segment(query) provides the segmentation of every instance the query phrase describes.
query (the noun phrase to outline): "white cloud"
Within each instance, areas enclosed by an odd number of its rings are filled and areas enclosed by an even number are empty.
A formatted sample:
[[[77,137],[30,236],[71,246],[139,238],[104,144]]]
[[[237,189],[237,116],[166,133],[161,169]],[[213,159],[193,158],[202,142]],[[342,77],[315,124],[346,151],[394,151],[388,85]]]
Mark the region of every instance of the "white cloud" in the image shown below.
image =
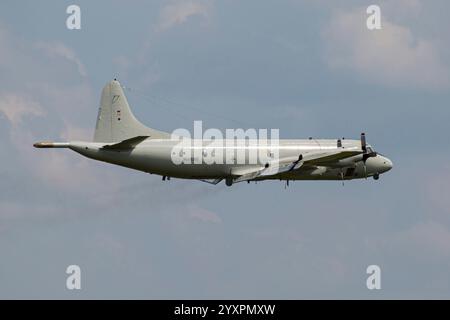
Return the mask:
[[[345,69],[353,71],[371,82],[396,87],[409,87],[431,89],[441,89],[450,87],[450,76],[449,67],[444,64],[435,45],[431,41],[414,35],[410,28],[389,21],[382,11],[382,30],[369,31],[366,27],[366,16],[365,7],[348,11],[335,11],[330,22],[323,32],[323,38],[326,42],[326,51],[325,58],[330,67],[338,69]]]
[[[0,96],[0,110],[6,117],[13,126],[17,126],[21,124],[23,119],[28,116],[41,116],[45,113],[39,103],[30,99],[16,94],[9,93]]]
[[[92,139],[94,130],[91,128],[86,128],[77,126],[66,121],[64,121],[65,125],[64,124],[64,129],[60,136],[60,138],[64,141],[75,141],[73,140],[82,141],[91,141]]]
[[[85,66],[77,56],[73,50],[61,43],[54,43],[40,42],[36,44],[36,47],[43,50],[48,56],[53,57],[58,56],[56,57],[61,57],[72,63],[76,65],[78,71],[81,76],[86,77],[87,73]]]
[[[99,189],[105,190],[104,195],[113,194],[119,187],[118,179],[113,173],[95,168],[92,162],[68,150],[39,150],[32,147],[33,142],[49,139],[91,140],[97,109],[96,104],[92,99],[91,89],[86,78],[82,78],[76,73],[65,73],[63,78],[57,73],[46,73],[47,70],[67,68],[75,63],[82,75],[86,74],[82,64],[73,51],[69,49],[63,44],[28,42],[15,36],[0,26],[0,39],[1,55],[7,61],[0,61],[1,68],[6,68],[6,73],[0,73],[0,80],[5,85],[0,88],[0,111],[12,125],[9,129],[9,136],[3,137],[10,159],[14,158],[14,166],[27,173],[31,181],[38,182],[44,187],[70,191],[79,194],[90,194]],[[42,115],[46,118],[33,121],[29,117]],[[91,201],[98,203],[105,200],[97,197]],[[93,127],[85,130],[83,123],[89,124]],[[48,59],[48,55],[52,57],[62,57],[62,59]],[[11,209],[10,212],[19,212]]]
[[[203,17],[207,19],[210,14],[210,5],[204,2],[184,1],[180,1],[166,6],[162,9],[160,15],[158,24],[156,30],[159,31],[163,31],[171,28],[177,25],[180,25],[186,22],[189,17],[195,16],[199,16]]]

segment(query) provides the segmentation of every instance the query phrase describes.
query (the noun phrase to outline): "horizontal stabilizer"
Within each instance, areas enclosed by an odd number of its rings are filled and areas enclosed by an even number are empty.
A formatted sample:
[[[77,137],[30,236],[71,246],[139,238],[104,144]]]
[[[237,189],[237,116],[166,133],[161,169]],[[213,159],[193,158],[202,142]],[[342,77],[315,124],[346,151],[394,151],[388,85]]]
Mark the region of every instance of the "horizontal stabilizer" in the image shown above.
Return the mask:
[[[124,140],[118,143],[106,145],[102,147],[102,149],[113,150],[126,150],[133,149],[140,143],[150,137],[148,136],[137,136],[132,138]]]

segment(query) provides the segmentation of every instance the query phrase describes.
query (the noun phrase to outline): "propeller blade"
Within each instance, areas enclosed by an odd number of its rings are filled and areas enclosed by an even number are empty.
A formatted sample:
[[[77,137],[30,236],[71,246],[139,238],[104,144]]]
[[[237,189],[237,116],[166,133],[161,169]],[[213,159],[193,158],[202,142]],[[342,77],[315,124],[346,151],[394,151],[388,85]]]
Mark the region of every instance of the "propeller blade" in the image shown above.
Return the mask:
[[[364,153],[368,152],[367,151],[366,144],[366,140],[365,133],[361,133],[361,146]]]
[[[370,152],[368,152],[366,142],[366,138],[365,133],[361,133],[361,147],[363,151],[362,160],[362,161],[364,168],[364,173],[366,180],[367,178],[367,169],[366,162],[368,158],[375,157],[377,156],[377,152],[376,152],[371,149],[370,148]]]

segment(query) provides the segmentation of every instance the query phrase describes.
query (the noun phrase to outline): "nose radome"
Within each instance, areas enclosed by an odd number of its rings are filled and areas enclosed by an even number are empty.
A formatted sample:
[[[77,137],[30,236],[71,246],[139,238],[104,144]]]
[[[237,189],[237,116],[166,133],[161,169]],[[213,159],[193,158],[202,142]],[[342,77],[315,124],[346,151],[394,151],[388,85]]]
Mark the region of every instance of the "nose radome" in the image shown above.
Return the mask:
[[[393,164],[391,160],[385,157],[383,157],[383,166],[387,172],[393,168]]]

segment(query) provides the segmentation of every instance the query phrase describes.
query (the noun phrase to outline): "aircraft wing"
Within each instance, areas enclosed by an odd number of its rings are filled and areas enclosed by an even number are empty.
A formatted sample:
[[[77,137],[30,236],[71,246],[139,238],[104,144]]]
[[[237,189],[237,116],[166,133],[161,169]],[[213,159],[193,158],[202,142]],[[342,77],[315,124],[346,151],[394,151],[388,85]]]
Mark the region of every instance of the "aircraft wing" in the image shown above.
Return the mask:
[[[147,139],[150,136],[137,136],[132,138],[124,140],[118,143],[113,144],[109,144],[102,147],[102,149],[111,150],[127,150],[135,148],[138,144]]]
[[[305,155],[302,160],[305,164],[316,165],[324,164],[326,163],[330,163],[347,158],[357,155],[362,154],[362,151],[354,150],[343,150],[345,151],[338,150],[340,151],[324,152],[312,153],[308,155]]]
[[[363,151],[351,151],[347,150],[343,151],[340,150],[336,151],[311,153],[304,156],[300,155],[296,160],[291,157],[289,158],[280,159],[277,164],[240,175],[235,179],[233,181],[234,183],[253,180],[260,177],[273,176],[292,171],[298,170],[304,166],[328,165],[339,160],[361,154]]]

